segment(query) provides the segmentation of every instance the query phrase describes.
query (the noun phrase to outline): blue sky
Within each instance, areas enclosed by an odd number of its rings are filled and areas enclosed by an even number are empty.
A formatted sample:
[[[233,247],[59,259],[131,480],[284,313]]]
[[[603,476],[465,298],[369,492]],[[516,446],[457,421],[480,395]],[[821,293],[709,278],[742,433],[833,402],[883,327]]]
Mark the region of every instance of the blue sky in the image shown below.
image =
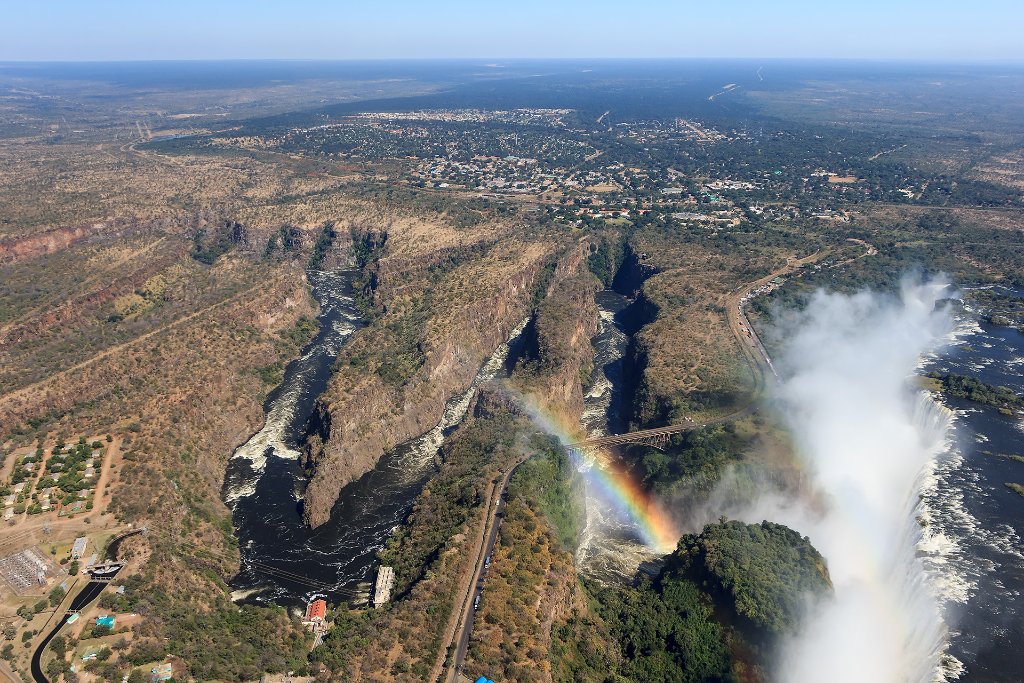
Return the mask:
[[[0,60],[218,59],[223,58],[351,59],[368,58],[535,57],[804,57],[937,60],[948,61],[1024,61],[1024,0],[813,0],[618,0],[599,0],[411,1],[296,0],[276,2],[261,0],[0,0]]]

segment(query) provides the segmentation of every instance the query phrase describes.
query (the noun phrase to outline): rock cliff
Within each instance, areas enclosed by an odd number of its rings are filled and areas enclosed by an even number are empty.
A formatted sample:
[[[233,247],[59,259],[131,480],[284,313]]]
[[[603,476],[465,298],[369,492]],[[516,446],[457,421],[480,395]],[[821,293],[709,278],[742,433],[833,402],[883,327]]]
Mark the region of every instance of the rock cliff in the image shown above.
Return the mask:
[[[318,401],[307,431],[305,466],[314,473],[305,495],[305,517],[312,527],[326,522],[342,488],[375,466],[380,457],[390,449],[433,428],[441,418],[448,399],[467,390],[481,365],[530,313],[534,300],[577,271],[583,261],[585,246],[577,243],[555,260],[556,244],[502,243],[487,249],[475,249],[471,259],[461,263],[447,250],[433,251],[429,260],[421,261],[420,271],[434,273],[429,285],[431,307],[422,333],[413,346],[422,363],[403,384],[388,380],[389,376],[370,367],[389,359],[372,356],[375,349],[365,348],[376,333],[381,344],[390,342],[386,332],[408,329],[388,320],[398,309],[416,297],[414,284],[407,287],[394,280],[400,272],[404,281],[411,279],[408,255],[396,255],[393,265],[385,255],[375,273],[377,293],[390,311],[372,325],[362,340],[354,340],[339,363],[330,387]]]

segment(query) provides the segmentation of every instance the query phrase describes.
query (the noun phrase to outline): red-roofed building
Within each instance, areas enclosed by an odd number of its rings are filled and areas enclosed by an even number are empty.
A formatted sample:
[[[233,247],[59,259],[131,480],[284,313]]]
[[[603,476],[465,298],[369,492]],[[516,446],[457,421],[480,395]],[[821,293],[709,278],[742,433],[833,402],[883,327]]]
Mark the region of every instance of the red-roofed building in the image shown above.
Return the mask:
[[[318,599],[311,601],[308,605],[303,622],[307,624],[314,624],[321,623],[325,620],[327,607],[327,602],[323,599]]]

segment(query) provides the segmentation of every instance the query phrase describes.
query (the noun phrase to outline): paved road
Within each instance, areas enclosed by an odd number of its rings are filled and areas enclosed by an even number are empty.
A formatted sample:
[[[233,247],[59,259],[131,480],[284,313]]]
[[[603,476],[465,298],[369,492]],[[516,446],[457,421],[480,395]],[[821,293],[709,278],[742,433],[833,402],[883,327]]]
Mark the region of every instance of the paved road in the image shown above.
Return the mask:
[[[475,618],[476,601],[482,594],[487,568],[487,560],[491,557],[506,504],[508,485],[513,475],[526,460],[525,458],[518,462],[504,475],[488,503],[489,507],[486,523],[489,528],[476,560],[475,569],[470,586],[470,590],[466,591],[468,598],[463,605],[461,617],[461,627],[457,631],[456,649],[442,680],[451,682],[457,680],[464,662]]]

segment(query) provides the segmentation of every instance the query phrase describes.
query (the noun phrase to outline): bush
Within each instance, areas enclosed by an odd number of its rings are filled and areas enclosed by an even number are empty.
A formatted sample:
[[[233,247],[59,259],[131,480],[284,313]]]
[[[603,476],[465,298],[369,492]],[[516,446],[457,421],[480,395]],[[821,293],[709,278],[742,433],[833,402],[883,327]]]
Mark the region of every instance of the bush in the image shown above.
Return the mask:
[[[66,594],[65,588],[57,584],[49,593],[49,605],[56,608],[63,600]]]
[[[765,521],[758,525],[746,524],[735,520],[706,525],[701,534],[684,536],[672,558],[673,574],[686,575],[706,585],[732,608],[742,622],[748,623],[764,634],[776,635],[795,632],[806,595],[817,596],[830,592],[831,585],[824,559],[813,547],[807,539],[785,526]]]

